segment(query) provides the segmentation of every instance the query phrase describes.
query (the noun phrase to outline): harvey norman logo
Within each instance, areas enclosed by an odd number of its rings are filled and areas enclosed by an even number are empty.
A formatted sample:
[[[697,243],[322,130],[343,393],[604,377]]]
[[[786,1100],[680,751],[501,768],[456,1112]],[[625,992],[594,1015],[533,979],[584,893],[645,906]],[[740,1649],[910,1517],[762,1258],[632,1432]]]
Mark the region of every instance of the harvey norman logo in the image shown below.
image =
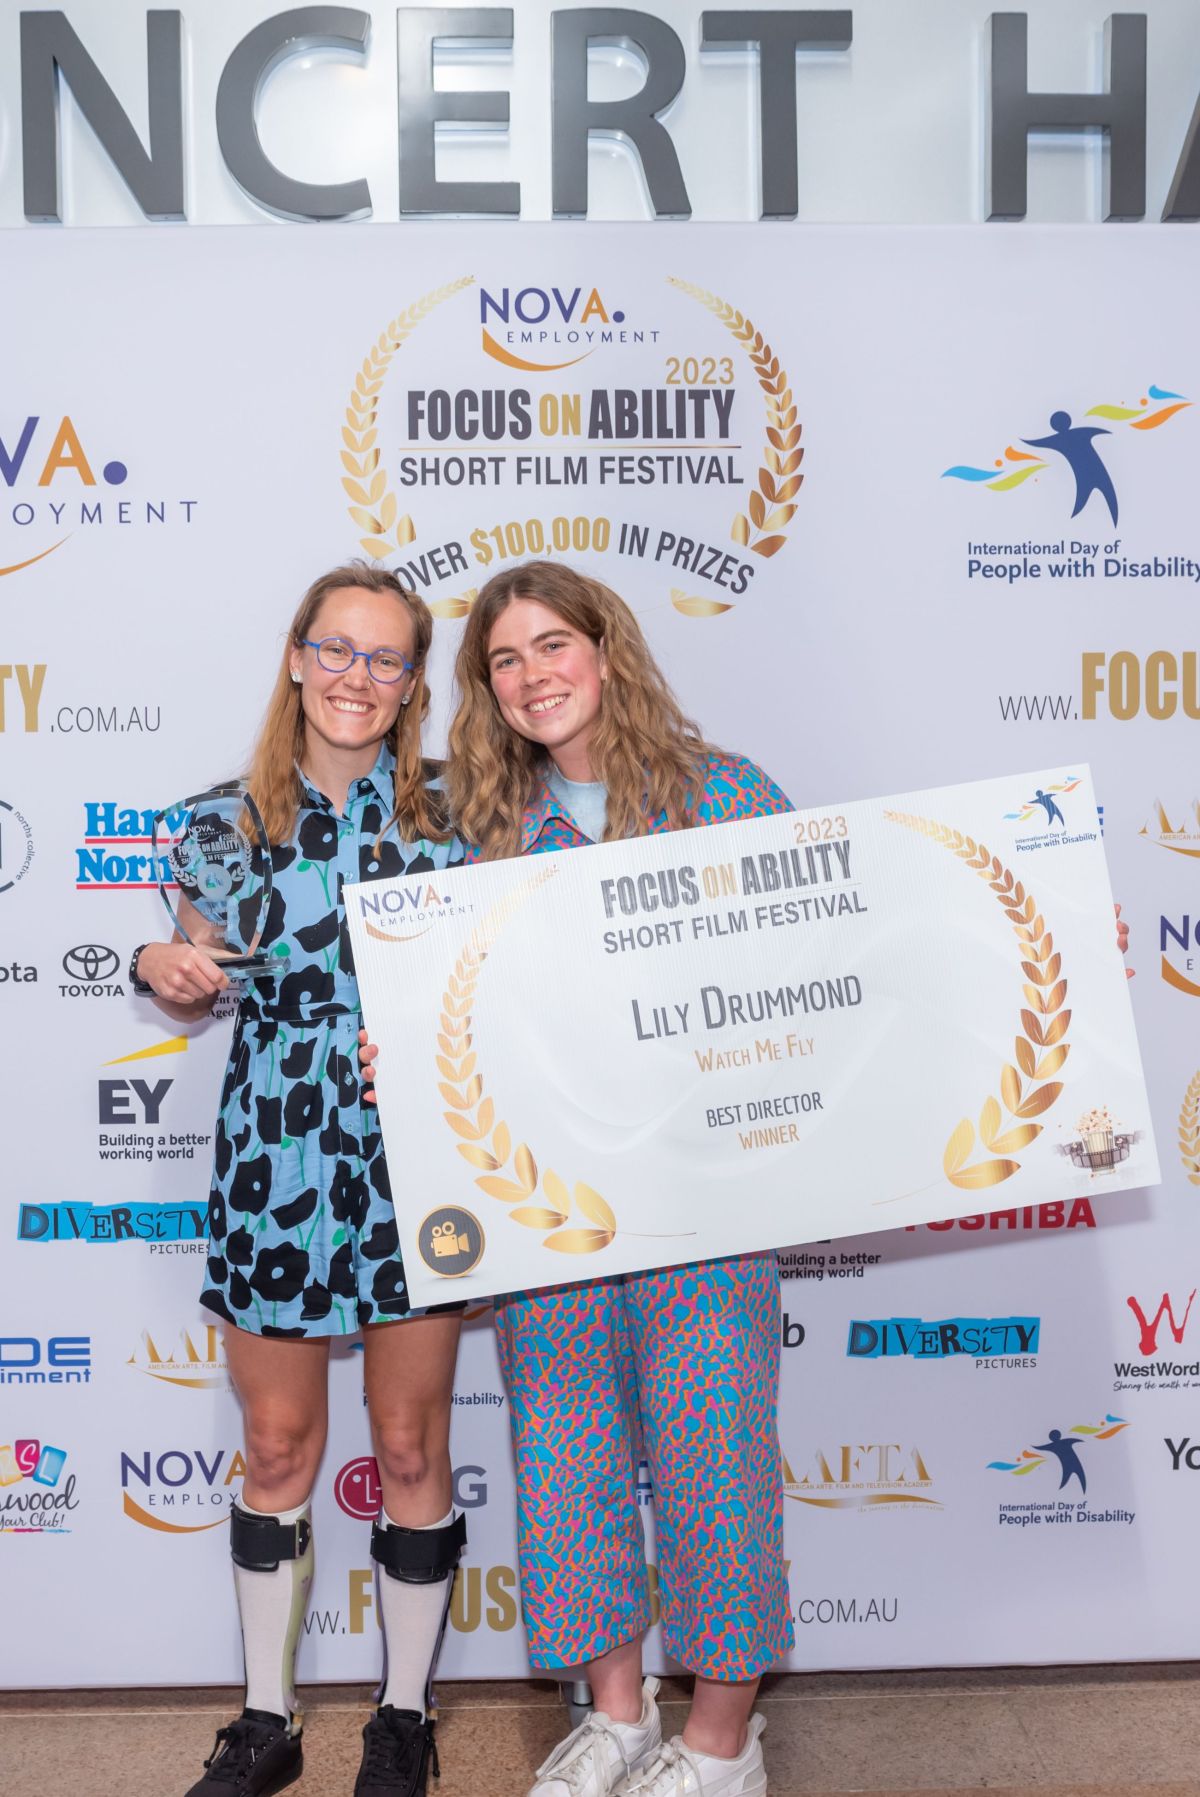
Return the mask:
[[[415,940],[428,932],[435,922],[464,915],[473,907],[452,901],[449,895],[443,895],[431,884],[426,882],[408,886],[371,885],[359,893],[360,912],[367,935],[377,940],[394,944]]]

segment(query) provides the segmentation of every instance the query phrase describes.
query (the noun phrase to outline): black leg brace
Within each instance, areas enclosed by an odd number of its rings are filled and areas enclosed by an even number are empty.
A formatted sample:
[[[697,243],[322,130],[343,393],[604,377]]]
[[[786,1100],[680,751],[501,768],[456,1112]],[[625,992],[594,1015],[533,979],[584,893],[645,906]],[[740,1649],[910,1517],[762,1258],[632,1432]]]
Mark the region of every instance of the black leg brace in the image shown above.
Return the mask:
[[[436,1712],[433,1677],[446,1627],[454,1585],[454,1577],[466,1539],[465,1516],[460,1513],[451,1523],[440,1528],[414,1529],[377,1522],[372,1527],[371,1556],[386,1576],[408,1583],[431,1584],[447,1581],[446,1599],[426,1681],[425,1706],[429,1719],[431,1749],[435,1777],[440,1776],[432,1734],[432,1722]]]
[[[281,1524],[277,1517],[247,1514],[234,1502],[231,1509],[230,1526],[230,1551],[234,1563],[247,1570],[275,1571],[282,1560],[300,1559],[306,1551],[311,1537],[311,1527],[307,1518],[303,1517],[293,1524]]]

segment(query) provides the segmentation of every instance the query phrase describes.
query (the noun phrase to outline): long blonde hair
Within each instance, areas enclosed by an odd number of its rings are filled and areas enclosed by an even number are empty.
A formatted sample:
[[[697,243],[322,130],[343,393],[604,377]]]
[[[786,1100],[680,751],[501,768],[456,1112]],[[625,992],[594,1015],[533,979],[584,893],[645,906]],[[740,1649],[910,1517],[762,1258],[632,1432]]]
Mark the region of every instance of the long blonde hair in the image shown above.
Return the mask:
[[[450,728],[447,779],[451,812],[459,835],[482,848],[485,860],[518,854],[523,816],[545,768],[545,751],[513,731],[502,717],[491,686],[488,647],[494,623],[515,599],[541,602],[604,651],[608,675],[602,686],[599,719],[589,750],[594,777],[608,789],[605,841],[645,834],[654,817],[664,811],[673,828],[693,823],[711,747],[682,711],[651,654],[632,611],[610,588],[558,562],[533,561],[496,575],[485,585],[472,607],[455,664],[460,703]]]
[[[247,779],[271,844],[285,844],[293,834],[303,791],[297,769],[305,748],[305,718],[301,700],[302,687],[291,678],[290,655],[310,634],[321,606],[330,593],[356,587],[399,599],[413,621],[415,679],[409,703],[401,706],[387,740],[395,755],[394,808],[385,830],[395,823],[403,840],[444,839],[449,829],[436,795],[429,792],[420,746],[421,726],[430,705],[424,669],[433,635],[433,619],[424,600],[404,587],[393,572],[357,559],[335,568],[315,581],[306,592],[289,628],[279,671],[252,755]]]

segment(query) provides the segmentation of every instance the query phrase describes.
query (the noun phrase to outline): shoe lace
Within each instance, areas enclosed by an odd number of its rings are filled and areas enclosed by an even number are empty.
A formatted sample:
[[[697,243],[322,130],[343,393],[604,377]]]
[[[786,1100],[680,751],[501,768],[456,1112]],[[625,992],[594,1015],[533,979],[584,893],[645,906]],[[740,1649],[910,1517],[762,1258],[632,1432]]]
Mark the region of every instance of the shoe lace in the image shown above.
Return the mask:
[[[563,1782],[571,1792],[583,1791],[590,1777],[597,1791],[605,1792],[611,1789],[612,1766],[609,1756],[609,1743],[617,1754],[621,1777],[629,1775],[630,1764],[620,1738],[602,1714],[592,1714],[565,1738],[537,1771],[537,1780],[551,1778]]]
[[[203,1763],[211,1775],[211,1782],[222,1782],[236,1787],[253,1768],[255,1760],[276,1739],[276,1731],[242,1716],[229,1725],[218,1730],[212,1755]]]
[[[653,1761],[627,1786],[629,1797],[697,1797],[703,1790],[703,1781],[697,1763],[680,1740],[663,1743]],[[689,1773],[693,1782],[689,1785]]]
[[[405,1780],[418,1769],[424,1741],[425,1725],[422,1721],[398,1722],[377,1713],[366,1725],[362,1771],[368,1780],[379,1779]],[[433,1756],[436,1765],[436,1752]]]

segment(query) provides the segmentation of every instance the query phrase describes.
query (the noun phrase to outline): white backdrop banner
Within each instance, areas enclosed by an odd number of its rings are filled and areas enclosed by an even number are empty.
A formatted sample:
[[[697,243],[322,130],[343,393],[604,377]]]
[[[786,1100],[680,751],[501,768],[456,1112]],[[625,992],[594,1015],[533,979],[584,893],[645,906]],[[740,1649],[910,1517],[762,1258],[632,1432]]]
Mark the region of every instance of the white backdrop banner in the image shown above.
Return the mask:
[[[506,225],[24,234],[11,244],[0,456],[0,998],[4,1014],[7,1175],[0,1201],[0,1543],[8,1614],[0,1679],[18,1685],[215,1682],[241,1674],[223,1523],[242,1471],[240,1422],[216,1334],[197,1307],[211,1138],[230,1016],[183,1034],[127,991],[129,949],[165,927],[149,839],[156,806],[243,769],[294,603],[315,575],[353,554],[394,565],[435,607],[433,751],[440,746],[460,623],[488,575],[530,555],[558,555],[607,580],[631,602],[684,704],[711,738],[760,762],[799,804],[1044,770],[1066,833],[1102,826],[1116,894],[1131,925],[1131,991],[1163,1165],[1161,1186],[1114,1195],[1097,1169],[1082,1194],[1030,1205],[989,1189],[973,1215],[784,1250],[782,1436],[797,1668],[1197,1657],[1200,1639],[1189,1581],[1192,1476],[1200,1466],[1200,1324],[1193,1313],[1200,1175],[1200,929],[1190,891],[1200,832],[1192,743],[1200,702],[1193,616],[1200,555],[1192,521],[1199,382],[1189,240],[1168,230],[1039,232]],[[471,1539],[442,1665],[450,1677],[523,1674],[506,1409],[484,1308],[467,1325],[455,1396],[453,1455]],[[378,1497],[353,1346],[333,1354],[330,1438],[316,1499],[318,1569],[300,1676],[368,1678],[379,1664],[367,1528]],[[1024,780],[1004,800],[1022,830],[1040,823]],[[1090,762],[1096,802],[1071,786]]]

